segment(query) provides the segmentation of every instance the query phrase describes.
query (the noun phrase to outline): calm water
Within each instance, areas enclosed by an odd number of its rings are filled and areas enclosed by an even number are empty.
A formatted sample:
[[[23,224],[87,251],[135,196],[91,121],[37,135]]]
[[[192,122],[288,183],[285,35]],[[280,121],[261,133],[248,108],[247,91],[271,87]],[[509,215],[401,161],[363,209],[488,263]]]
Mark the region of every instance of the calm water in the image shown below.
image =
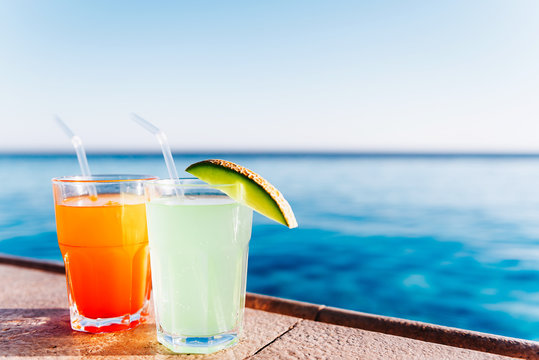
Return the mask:
[[[253,156],[221,155],[227,159],[240,163],[262,174],[282,191],[294,208],[300,228],[291,230],[255,215],[250,251],[248,284],[249,291],[380,314],[535,340],[539,340],[539,158],[462,158],[417,157]],[[78,173],[76,158],[72,156],[20,157],[0,155],[0,252],[46,259],[61,259],[56,240],[50,178]],[[160,156],[97,156],[89,159],[93,173],[140,173],[167,176]],[[216,156],[176,156],[177,167],[183,168],[192,162]]]

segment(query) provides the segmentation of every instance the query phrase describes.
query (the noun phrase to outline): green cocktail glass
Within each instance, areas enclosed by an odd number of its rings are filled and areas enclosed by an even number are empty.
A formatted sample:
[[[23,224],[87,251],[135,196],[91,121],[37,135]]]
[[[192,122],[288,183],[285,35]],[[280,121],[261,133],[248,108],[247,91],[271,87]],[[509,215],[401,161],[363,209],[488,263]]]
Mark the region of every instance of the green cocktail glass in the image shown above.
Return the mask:
[[[224,191],[237,190],[240,184],[209,185],[197,179],[182,179],[181,184],[171,180],[150,181],[145,185],[149,244],[158,341],[174,352],[185,353],[211,353],[231,346],[238,342],[242,330],[245,299],[248,250],[252,224],[252,210],[227,196]]]

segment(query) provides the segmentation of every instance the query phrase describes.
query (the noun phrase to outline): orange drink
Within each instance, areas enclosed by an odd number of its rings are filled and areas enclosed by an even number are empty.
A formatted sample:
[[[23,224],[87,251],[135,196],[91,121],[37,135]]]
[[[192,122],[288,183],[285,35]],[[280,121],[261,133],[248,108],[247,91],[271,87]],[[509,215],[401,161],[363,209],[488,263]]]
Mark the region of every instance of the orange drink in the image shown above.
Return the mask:
[[[145,321],[148,314],[148,307],[151,288],[146,215],[142,183],[150,177],[138,176],[93,176],[89,178],[78,177],[53,179],[58,240],[65,266],[71,317],[71,325],[74,330],[90,332],[106,332],[132,328]]]

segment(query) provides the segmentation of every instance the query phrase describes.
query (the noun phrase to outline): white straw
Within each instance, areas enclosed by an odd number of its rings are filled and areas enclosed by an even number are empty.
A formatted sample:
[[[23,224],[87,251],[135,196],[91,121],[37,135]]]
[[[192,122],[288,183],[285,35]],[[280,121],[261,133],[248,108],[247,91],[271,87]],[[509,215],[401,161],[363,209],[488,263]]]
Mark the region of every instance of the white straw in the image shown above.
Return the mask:
[[[83,146],[82,141],[79,136],[75,135],[73,132],[62,119],[57,116],[55,118],[58,123],[63,130],[69,138],[75,149],[81,171],[83,176],[91,176],[91,174],[88,163],[85,150]]]
[[[132,120],[154,135],[155,135],[161,147],[164,158],[169,175],[169,176],[173,181],[181,184],[175,165],[172,155],[170,147],[165,133],[153,124],[134,113],[131,113]],[[183,191],[180,186],[180,193],[183,197]]]
[[[84,177],[91,177],[91,173],[89,167],[85,150],[83,146],[82,141],[79,136],[73,133],[73,132],[61,118],[55,115],[55,119],[64,132],[69,138],[76,152],[81,172]],[[97,195],[96,190],[94,186],[89,186],[89,191],[90,195],[95,196]]]

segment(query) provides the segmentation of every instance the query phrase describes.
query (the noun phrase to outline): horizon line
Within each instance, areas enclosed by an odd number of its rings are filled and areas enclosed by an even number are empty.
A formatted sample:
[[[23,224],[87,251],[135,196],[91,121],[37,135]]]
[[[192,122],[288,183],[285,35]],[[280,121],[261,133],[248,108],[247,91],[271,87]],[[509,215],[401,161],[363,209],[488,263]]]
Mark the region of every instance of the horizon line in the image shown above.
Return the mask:
[[[534,157],[539,157],[539,152],[513,152],[491,151],[329,151],[311,151],[307,150],[297,151],[290,150],[282,151],[249,151],[241,150],[215,151],[207,150],[205,151],[172,151],[175,156],[217,155],[238,156],[267,156],[298,157],[302,156],[313,157],[322,157],[326,156],[343,157],[447,157],[511,157],[515,158]],[[0,150],[0,156],[31,157],[76,156],[73,151],[10,151]],[[106,151],[94,151],[86,156],[90,157],[116,156],[123,156],[127,157],[134,156],[162,156],[161,151],[137,151],[129,152],[123,151],[110,150]]]

